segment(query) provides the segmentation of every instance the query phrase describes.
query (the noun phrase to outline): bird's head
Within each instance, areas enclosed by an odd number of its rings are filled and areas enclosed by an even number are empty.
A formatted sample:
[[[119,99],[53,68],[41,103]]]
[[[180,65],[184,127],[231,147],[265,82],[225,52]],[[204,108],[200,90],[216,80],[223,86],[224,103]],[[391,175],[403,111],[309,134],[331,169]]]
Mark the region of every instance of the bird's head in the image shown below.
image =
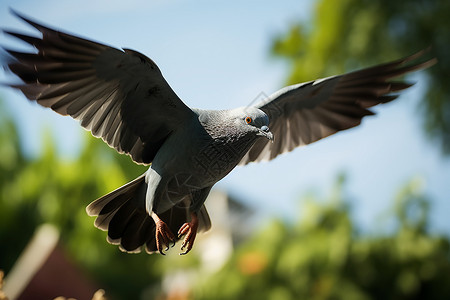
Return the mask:
[[[233,110],[233,114],[235,117],[235,121],[240,128],[246,132],[250,132],[254,134],[259,137],[264,137],[272,141],[274,137],[272,133],[269,129],[269,119],[266,113],[259,109],[254,107],[244,107]]]

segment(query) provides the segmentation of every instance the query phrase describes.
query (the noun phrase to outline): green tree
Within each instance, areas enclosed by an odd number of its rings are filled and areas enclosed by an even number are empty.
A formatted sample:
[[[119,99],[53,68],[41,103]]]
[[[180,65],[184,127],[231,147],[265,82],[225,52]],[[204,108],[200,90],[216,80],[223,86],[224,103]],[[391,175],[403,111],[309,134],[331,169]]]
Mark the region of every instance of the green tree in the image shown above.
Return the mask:
[[[195,299],[321,299],[359,299],[363,300],[376,299],[450,299],[450,242],[445,236],[431,236],[426,229],[428,214],[427,199],[420,193],[415,180],[404,187],[395,199],[395,206],[392,215],[397,222],[397,229],[391,235],[370,237],[359,235],[349,215],[349,210],[342,192],[343,181],[337,185],[330,197],[325,201],[320,201],[312,195],[306,197],[302,202],[300,221],[294,224],[287,224],[279,220],[274,220],[261,230],[252,238],[237,249],[225,267],[216,274],[201,281],[194,292]]]
[[[421,105],[425,118],[425,127],[430,136],[441,142],[443,152],[450,155],[450,87],[447,82],[450,77],[450,18],[450,2],[445,0],[401,0],[397,1],[383,0],[345,0],[341,1],[318,0],[312,18],[305,23],[295,24],[284,34],[275,39],[272,51],[275,56],[285,59],[292,68],[288,80],[290,84],[332,75],[405,56],[428,46],[432,46],[431,54],[437,57],[439,61],[437,65],[427,70],[428,80],[426,95]]]
[[[39,225],[43,223],[50,223],[58,227],[61,233],[61,243],[66,251],[89,276],[95,279],[107,292],[108,298],[129,299],[138,299],[144,289],[153,284],[157,287],[160,282],[162,273],[158,255],[137,254],[133,255],[120,252],[117,246],[109,245],[106,241],[106,234],[93,226],[94,218],[88,217],[85,211],[86,205],[100,196],[116,188],[145,171],[144,167],[131,163],[128,157],[123,156],[110,149],[100,140],[86,136],[86,145],[76,159],[68,161],[61,159],[55,152],[54,143],[48,134],[44,134],[44,148],[41,156],[34,158],[25,157],[20,145],[15,125],[8,116],[4,109],[0,109],[0,266],[7,274]]]

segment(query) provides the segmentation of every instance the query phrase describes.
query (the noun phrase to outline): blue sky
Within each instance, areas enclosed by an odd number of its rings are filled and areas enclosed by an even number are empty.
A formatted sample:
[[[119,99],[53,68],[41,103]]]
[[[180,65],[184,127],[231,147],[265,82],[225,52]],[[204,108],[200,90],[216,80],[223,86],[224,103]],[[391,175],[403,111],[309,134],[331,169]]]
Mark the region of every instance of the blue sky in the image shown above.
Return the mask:
[[[269,53],[272,38],[288,29],[290,24],[308,19],[314,6],[314,1],[229,1],[159,1],[131,0],[127,1],[95,0],[68,1],[54,0],[1,0],[0,5],[0,26],[4,28],[18,28],[32,32],[31,28],[14,18],[7,9],[11,7],[51,26],[117,47],[133,48],[152,58],[159,66],[168,82],[184,102],[191,107],[218,109],[245,106],[261,93],[270,94],[281,88],[288,73],[288,65],[271,57]],[[279,157],[273,161],[238,168],[215,186],[220,189],[227,191],[253,206],[260,206],[263,215],[270,217],[280,216],[291,220],[298,217],[299,197],[312,190],[323,196],[329,191],[337,175],[343,171],[347,174],[346,192],[352,200],[353,214],[359,225],[368,232],[385,228],[378,217],[389,208],[399,187],[413,179],[421,181],[423,192],[432,198],[432,231],[450,233],[450,223],[447,216],[450,209],[450,159],[442,157],[436,144],[427,139],[423,133],[418,107],[425,82],[424,78],[417,74],[411,77],[419,83],[404,93],[398,101],[376,108],[377,115],[365,119],[360,127],[336,135]],[[29,155],[40,153],[41,128],[51,128],[57,141],[59,152],[67,159],[76,155],[82,144],[84,130],[73,120],[56,114],[27,101],[17,92],[1,87],[0,94],[6,101],[6,105],[20,125],[23,145]],[[21,46],[0,34],[0,44],[16,47]],[[0,80],[5,81],[5,74],[1,73]]]

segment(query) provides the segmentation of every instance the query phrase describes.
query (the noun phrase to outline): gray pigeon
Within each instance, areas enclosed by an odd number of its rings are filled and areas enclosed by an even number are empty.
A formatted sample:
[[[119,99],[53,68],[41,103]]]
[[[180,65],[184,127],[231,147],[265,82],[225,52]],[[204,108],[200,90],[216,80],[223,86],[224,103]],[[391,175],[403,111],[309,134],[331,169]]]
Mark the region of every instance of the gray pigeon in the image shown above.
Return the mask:
[[[21,84],[9,84],[19,90],[28,98],[63,115],[68,115],[80,121],[80,125],[121,153],[128,154],[136,164],[150,165],[148,171],[136,179],[91,203],[86,209],[89,216],[96,216],[95,226],[108,232],[108,241],[126,252],[139,252],[143,247],[149,253],[158,252],[162,254],[184,236],[181,249],[185,255],[192,249],[197,232],[209,230],[211,223],[204,203],[213,185],[239,165],[272,159],[299,146],[306,145],[335,133],[358,125],[363,117],[374,113],[369,109],[375,105],[391,101],[399,96],[391,93],[408,88],[411,84],[391,79],[412,71],[426,68],[436,63],[436,59],[416,62],[427,51],[422,51],[403,59],[350,73],[286,87],[254,107],[243,107],[230,110],[205,110],[189,108],[182,102],[164,79],[157,65],[145,55],[130,49],[121,50],[51,29],[28,19],[13,11],[15,15],[34,27],[42,34],[39,38],[11,31],[4,32],[33,46],[38,52],[28,53],[4,49],[13,57],[6,67],[22,80]]]

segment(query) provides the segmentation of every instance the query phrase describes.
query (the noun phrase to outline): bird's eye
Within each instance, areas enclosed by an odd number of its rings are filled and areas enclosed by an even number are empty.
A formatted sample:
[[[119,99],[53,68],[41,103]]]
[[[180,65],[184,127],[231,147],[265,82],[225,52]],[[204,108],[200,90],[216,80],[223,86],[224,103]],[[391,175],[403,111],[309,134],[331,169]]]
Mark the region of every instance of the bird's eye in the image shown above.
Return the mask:
[[[251,122],[253,121],[251,117],[246,117],[245,120],[247,124],[253,123]]]

